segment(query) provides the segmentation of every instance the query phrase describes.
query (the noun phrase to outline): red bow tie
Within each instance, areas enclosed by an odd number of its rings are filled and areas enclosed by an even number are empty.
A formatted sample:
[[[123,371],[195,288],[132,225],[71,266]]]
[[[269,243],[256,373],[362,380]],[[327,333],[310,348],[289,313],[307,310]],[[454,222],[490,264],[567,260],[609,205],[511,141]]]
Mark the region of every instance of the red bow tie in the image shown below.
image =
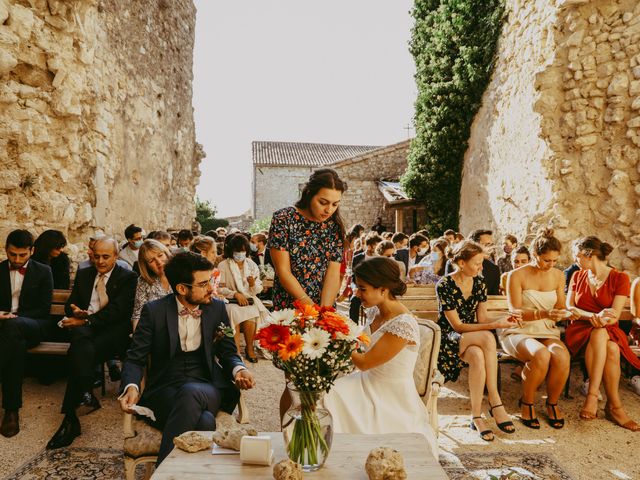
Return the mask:
[[[259,253],[256,255],[260,256],[264,256],[264,254],[263,253]]]
[[[202,313],[201,309],[196,309],[192,311],[187,309],[188,308],[184,308],[180,310],[179,314],[180,316],[184,316],[189,315],[193,317],[200,317]]]
[[[21,267],[14,268],[12,267],[11,266],[10,271],[17,271],[22,275],[24,276],[26,272],[26,268],[25,266],[21,266]]]

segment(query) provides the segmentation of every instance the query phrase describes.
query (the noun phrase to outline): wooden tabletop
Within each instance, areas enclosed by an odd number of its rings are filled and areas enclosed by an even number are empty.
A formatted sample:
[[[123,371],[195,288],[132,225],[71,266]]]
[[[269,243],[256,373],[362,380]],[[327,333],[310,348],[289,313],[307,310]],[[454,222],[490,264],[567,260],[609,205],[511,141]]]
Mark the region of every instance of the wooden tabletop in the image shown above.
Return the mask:
[[[316,472],[304,473],[304,478],[318,480],[332,479],[369,480],[364,468],[369,451],[382,446],[394,448],[402,454],[408,479],[433,480],[442,480],[448,478],[444,470],[430,452],[425,438],[419,434],[405,434],[365,435],[335,434],[330,454],[323,468]],[[154,473],[152,479],[156,480],[211,479],[273,479],[272,470],[274,464],[286,458],[281,432],[267,432],[260,435],[269,435],[272,439],[272,447],[274,451],[274,463],[270,466],[243,465],[240,461],[239,455],[212,455],[209,450],[191,454],[175,448]],[[208,436],[214,432],[201,432]]]

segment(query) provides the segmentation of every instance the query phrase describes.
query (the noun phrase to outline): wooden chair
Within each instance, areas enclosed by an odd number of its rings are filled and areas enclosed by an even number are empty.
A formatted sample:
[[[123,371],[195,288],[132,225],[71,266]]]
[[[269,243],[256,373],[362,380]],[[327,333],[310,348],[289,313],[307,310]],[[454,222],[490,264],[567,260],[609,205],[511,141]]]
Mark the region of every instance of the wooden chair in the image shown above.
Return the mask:
[[[422,400],[429,415],[431,425],[436,436],[438,435],[438,419],[437,402],[440,389],[444,379],[437,369],[437,361],[440,348],[441,336],[440,328],[436,323],[426,320],[419,320],[420,340],[420,345],[418,357],[413,374],[417,390]]]
[[[162,435],[161,431],[153,427],[144,421],[137,419],[134,415],[124,412],[123,421],[124,444],[123,448],[124,454],[125,476],[126,480],[134,480],[136,467],[143,463],[146,467],[145,478],[149,478],[157,460],[157,456],[160,446]],[[238,423],[248,423],[249,419],[249,412],[245,402],[244,394],[241,390],[240,397],[237,409],[238,413],[236,419]]]

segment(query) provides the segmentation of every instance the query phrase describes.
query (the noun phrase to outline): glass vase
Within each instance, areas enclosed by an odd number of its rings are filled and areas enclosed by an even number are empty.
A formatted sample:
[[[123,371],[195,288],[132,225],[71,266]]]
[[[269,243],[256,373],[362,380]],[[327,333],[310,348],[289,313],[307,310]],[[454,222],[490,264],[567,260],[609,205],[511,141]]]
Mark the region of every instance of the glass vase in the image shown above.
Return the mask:
[[[333,435],[333,420],[329,411],[324,408],[322,402],[324,391],[304,391],[298,390],[291,386],[287,386],[288,390],[292,400],[292,404],[285,414],[283,420],[283,432],[285,449],[289,458],[302,466],[303,471],[308,472],[320,469],[324,464],[330,452]]]

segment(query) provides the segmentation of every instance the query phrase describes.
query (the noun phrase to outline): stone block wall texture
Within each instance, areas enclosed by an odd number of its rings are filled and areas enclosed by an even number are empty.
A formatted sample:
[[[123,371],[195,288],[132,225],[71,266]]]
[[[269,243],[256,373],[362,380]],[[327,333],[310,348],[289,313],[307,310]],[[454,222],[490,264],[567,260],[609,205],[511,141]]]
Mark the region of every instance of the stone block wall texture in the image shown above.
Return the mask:
[[[483,104],[475,119],[464,165],[461,201],[461,228],[464,233],[479,227],[493,227],[498,234],[512,233],[521,239],[529,238],[542,226],[552,225],[559,239],[564,242],[563,263],[570,263],[570,242],[578,237],[593,234],[617,247],[610,257],[612,265],[634,274],[640,273],[640,99],[640,3],[636,0],[507,0],[509,14],[499,44],[495,68],[491,82],[484,95]]]
[[[132,2],[124,0],[0,0],[0,238],[2,244],[8,231],[18,227],[27,228],[36,234],[48,228],[61,229],[72,243],[84,243],[89,232],[100,229],[122,235],[124,227],[130,223],[142,224],[146,229],[189,226],[195,215],[194,196],[200,173],[198,165],[205,154],[195,140],[192,102],[192,60],[195,20],[193,1],[148,0]]]
[[[262,166],[258,167],[254,166],[253,175],[254,202],[253,211],[253,219],[260,220],[269,217],[276,211],[287,206],[291,206],[300,198],[301,186],[307,182],[311,174],[316,168],[300,166]]]
[[[378,180],[392,180],[397,181],[407,168],[407,159],[409,142],[407,141],[369,152],[365,154],[330,165],[348,185],[348,189],[341,202],[340,211],[347,228],[357,223],[364,225],[367,230],[373,225],[377,217],[381,215],[383,224],[392,232],[395,224],[395,217],[393,211],[385,208],[384,198],[377,185]],[[406,221],[410,224],[409,217]]]

